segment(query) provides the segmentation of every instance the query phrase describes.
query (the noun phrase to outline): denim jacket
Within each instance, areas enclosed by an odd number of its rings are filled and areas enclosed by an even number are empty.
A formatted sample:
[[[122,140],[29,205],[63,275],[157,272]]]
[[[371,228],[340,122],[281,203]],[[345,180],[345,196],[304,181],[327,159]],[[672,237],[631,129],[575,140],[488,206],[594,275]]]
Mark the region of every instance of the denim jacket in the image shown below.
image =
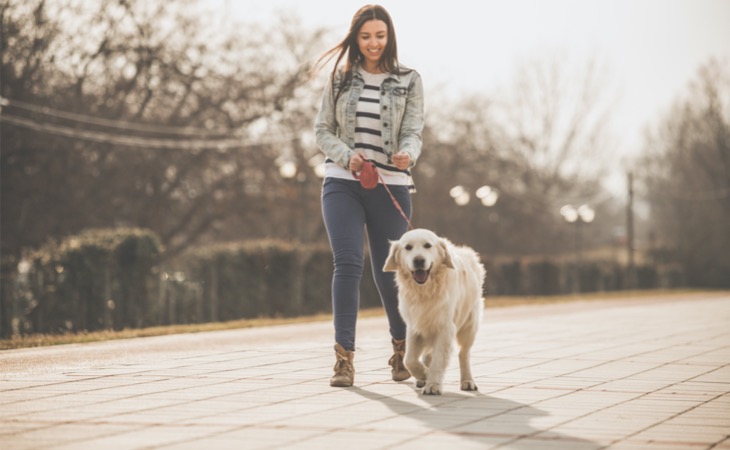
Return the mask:
[[[424,101],[422,81],[418,73],[414,70],[403,74],[390,74],[383,82],[380,93],[381,123],[384,149],[389,161],[393,154],[403,151],[409,154],[412,168],[421,152],[422,140],[421,134],[424,124]],[[336,110],[334,106],[335,93],[331,79],[325,85],[320,109],[315,122],[315,131],[317,144],[327,157],[342,167],[347,168],[350,158],[354,151],[355,124],[357,104],[365,83],[356,67],[352,67],[352,78],[338,98]],[[341,68],[335,76],[334,89],[338,88],[343,72]]]

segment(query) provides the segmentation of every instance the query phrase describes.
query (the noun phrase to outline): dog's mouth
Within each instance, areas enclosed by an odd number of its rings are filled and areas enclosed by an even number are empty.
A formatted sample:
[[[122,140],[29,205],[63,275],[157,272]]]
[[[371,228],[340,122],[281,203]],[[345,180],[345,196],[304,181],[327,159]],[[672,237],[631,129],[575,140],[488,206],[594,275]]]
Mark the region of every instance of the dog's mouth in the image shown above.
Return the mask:
[[[417,269],[412,272],[413,279],[419,284],[424,284],[427,280],[429,276],[430,272],[430,268],[429,270],[421,269]]]

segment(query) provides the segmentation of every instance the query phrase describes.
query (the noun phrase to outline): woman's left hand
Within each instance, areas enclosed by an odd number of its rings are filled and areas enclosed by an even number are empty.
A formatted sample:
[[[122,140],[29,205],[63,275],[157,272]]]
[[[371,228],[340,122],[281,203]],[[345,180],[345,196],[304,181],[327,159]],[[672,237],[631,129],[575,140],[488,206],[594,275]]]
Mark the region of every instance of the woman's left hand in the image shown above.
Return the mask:
[[[404,152],[400,152],[395,154],[391,157],[394,166],[399,169],[403,170],[407,169],[410,165],[410,157],[408,153]]]

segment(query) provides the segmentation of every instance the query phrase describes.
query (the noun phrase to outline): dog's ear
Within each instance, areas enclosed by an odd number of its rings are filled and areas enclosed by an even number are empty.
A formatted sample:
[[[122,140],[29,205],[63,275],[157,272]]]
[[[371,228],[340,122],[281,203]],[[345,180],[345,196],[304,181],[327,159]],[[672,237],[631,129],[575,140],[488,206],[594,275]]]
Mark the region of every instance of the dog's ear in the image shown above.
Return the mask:
[[[446,241],[443,239],[439,239],[438,247],[441,255],[443,264],[447,267],[453,269],[455,268],[452,259],[451,253],[448,246]]]
[[[398,255],[400,246],[398,241],[390,241],[390,247],[389,254],[385,262],[383,269],[384,272],[393,272],[397,271],[398,265]]]

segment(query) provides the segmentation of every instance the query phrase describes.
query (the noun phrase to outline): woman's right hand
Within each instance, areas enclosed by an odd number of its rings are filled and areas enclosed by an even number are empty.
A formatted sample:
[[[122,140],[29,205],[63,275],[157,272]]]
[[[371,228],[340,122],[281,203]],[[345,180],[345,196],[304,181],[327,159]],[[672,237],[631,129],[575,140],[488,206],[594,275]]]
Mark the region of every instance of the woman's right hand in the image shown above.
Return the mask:
[[[353,153],[351,157],[350,156],[349,166],[348,168],[350,171],[357,172],[361,171],[364,161],[363,157],[358,153]]]

